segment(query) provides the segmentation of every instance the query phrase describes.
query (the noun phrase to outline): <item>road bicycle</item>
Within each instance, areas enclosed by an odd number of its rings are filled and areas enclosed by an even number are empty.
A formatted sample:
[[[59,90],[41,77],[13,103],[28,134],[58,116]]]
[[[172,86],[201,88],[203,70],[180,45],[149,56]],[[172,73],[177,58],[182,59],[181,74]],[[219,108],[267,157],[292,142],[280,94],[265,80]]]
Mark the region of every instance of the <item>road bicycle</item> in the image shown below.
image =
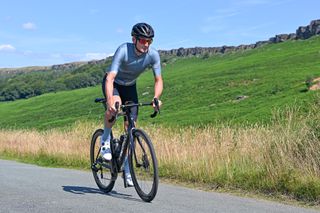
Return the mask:
[[[135,190],[142,200],[149,202],[153,200],[157,193],[159,181],[157,160],[154,148],[150,138],[144,130],[135,127],[135,123],[131,113],[131,107],[151,106],[154,104],[157,108],[151,116],[153,119],[160,112],[158,99],[154,99],[153,102],[147,103],[136,103],[130,102],[119,106],[119,103],[114,104],[117,110],[117,115],[108,121],[112,122],[125,115],[129,124],[125,133],[118,138],[114,136],[111,130],[111,146],[112,160],[108,161],[104,160],[100,154],[100,141],[103,134],[103,129],[97,129],[94,133],[92,137],[90,151],[91,168],[97,186],[103,191],[107,193],[112,190],[119,173],[123,173],[124,187],[128,187],[125,180],[123,165],[126,157],[128,157],[129,168]],[[95,99],[95,103],[102,103],[106,110],[106,102],[105,98],[99,98]]]

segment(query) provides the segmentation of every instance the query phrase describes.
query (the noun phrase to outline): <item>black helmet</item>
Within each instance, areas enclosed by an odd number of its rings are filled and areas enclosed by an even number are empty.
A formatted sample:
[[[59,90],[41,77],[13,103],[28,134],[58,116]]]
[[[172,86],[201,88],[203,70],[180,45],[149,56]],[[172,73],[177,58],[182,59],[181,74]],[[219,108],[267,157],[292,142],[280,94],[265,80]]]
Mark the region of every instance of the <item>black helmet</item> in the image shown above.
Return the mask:
[[[132,29],[131,35],[135,37],[139,37],[152,38],[154,37],[154,31],[153,29],[149,24],[145,23],[138,23],[134,25]]]

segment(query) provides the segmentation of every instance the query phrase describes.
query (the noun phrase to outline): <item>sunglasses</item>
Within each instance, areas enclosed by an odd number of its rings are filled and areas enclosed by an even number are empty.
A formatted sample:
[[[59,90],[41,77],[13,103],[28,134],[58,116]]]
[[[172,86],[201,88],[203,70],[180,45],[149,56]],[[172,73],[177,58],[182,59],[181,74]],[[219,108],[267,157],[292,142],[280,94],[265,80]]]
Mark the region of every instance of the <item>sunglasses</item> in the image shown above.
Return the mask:
[[[144,45],[148,43],[149,45],[154,41],[152,39],[138,38],[137,38],[139,42],[140,43]]]

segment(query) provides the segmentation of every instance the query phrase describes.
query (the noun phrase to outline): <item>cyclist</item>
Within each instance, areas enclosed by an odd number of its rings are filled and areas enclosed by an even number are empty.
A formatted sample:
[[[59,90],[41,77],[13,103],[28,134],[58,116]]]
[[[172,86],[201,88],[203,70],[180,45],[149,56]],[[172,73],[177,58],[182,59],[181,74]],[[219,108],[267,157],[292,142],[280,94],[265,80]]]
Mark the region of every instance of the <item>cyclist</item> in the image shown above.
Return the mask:
[[[109,121],[116,113],[115,104],[118,101],[120,105],[129,101],[138,103],[138,98],[136,84],[136,80],[145,69],[151,66],[153,70],[154,78],[154,98],[159,99],[162,93],[163,87],[163,82],[161,74],[161,66],[159,53],[154,48],[150,47],[154,37],[154,30],[148,23],[138,23],[133,26],[131,33],[132,39],[132,43],[125,43],[119,46],[114,55],[111,66],[107,71],[102,84],[102,89],[107,101],[107,109],[105,115],[104,135],[101,138],[101,151],[102,157],[106,160],[111,160],[112,156],[111,155],[110,143],[111,137],[110,135],[111,129],[114,123]],[[124,167],[125,179],[128,186],[133,186],[133,184],[129,169],[128,160],[126,159],[124,163]],[[138,111],[138,107],[131,110],[135,122],[137,121]],[[128,123],[125,117],[124,125],[127,130]],[[161,105],[161,101],[159,101],[159,105]]]

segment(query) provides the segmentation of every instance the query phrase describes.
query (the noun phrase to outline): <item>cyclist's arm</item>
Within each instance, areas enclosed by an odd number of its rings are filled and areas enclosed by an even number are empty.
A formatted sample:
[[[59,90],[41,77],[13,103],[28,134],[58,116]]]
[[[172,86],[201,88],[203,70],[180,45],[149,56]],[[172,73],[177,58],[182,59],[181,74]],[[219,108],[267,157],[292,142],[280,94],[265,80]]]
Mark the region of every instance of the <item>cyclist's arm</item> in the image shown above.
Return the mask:
[[[159,54],[157,51],[154,51],[152,56],[153,58],[153,63],[152,67],[155,81],[154,88],[154,98],[155,98],[159,99],[162,93],[163,87],[163,82],[161,74],[161,62]]]
[[[112,71],[110,72],[109,72],[106,78],[106,85],[105,89],[106,89],[105,93],[107,97],[107,103],[109,107],[113,107],[114,102],[113,99],[113,84],[116,74],[117,73]]]
[[[155,98],[159,99],[162,93],[163,89],[163,80],[161,75],[157,75],[159,76],[155,76],[154,91],[154,98]]]
[[[114,106],[113,93],[113,83],[118,72],[120,66],[123,61],[124,57],[125,57],[127,48],[126,49],[127,45],[125,42],[124,44],[120,45],[116,51],[113,57],[113,59],[111,65],[110,70],[108,73],[106,80],[106,89],[105,93],[107,97],[107,103],[109,107],[113,107]]]

